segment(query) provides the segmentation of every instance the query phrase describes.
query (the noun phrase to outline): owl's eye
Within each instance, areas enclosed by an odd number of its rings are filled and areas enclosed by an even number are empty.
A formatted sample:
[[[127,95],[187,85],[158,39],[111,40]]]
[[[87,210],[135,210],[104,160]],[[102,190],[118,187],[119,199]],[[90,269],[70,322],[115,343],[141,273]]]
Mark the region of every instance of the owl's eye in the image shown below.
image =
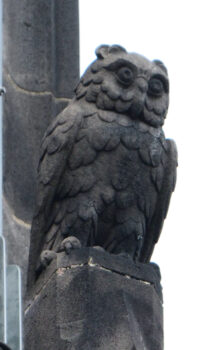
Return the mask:
[[[165,85],[163,81],[158,77],[154,77],[150,79],[148,86],[148,94],[158,97],[162,95],[165,90]]]
[[[126,66],[121,67],[119,70],[118,70],[116,74],[120,82],[124,84],[125,85],[129,85],[133,82],[134,78],[134,74],[132,70],[128,67]]]

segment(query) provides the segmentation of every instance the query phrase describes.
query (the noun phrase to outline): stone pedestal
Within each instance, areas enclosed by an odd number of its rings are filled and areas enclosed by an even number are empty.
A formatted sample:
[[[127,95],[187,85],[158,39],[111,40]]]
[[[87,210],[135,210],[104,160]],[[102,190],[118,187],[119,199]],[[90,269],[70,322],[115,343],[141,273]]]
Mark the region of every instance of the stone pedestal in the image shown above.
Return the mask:
[[[146,350],[163,350],[163,312],[159,270],[157,266],[152,264],[135,264],[127,258],[116,256],[91,248],[83,248],[83,249],[72,251],[70,257],[61,252],[57,257],[40,276],[27,302],[25,313],[25,348],[32,350],[93,350],[97,349],[104,350]]]

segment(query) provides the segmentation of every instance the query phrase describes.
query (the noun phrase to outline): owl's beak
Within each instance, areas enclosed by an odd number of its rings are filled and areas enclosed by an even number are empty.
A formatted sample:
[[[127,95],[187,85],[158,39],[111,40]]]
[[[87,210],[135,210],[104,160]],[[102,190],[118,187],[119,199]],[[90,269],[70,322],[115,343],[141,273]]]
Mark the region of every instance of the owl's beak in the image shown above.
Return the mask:
[[[146,79],[142,76],[138,76],[137,79],[137,84],[139,89],[142,93],[146,93],[146,92],[148,88],[148,84]]]

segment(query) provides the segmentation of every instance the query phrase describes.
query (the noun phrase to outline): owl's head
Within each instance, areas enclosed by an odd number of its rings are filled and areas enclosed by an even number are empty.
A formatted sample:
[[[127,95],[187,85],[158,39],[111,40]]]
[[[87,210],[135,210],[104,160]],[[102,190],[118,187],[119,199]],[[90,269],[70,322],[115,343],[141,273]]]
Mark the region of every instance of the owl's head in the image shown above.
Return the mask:
[[[97,108],[105,110],[109,110],[127,115],[133,119],[138,119],[152,126],[157,127],[163,125],[167,113],[169,101],[169,84],[167,70],[161,61],[150,61],[141,55],[134,53],[128,53],[123,47],[116,45],[111,46],[103,45],[96,49],[97,59],[91,64],[82,77],[79,84],[76,89],[76,98],[79,99],[83,98],[88,102],[96,104]]]

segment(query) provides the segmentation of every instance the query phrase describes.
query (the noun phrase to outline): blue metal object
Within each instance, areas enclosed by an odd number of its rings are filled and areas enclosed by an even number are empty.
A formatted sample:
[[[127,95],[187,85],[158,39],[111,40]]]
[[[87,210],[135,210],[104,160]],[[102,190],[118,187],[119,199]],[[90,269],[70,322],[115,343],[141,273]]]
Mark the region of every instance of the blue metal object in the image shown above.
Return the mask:
[[[5,241],[2,235],[2,134],[0,137],[0,340],[4,343],[7,341],[6,336],[7,332],[6,331],[7,322],[6,324],[6,262],[5,245]],[[0,1],[0,57],[0,88],[2,85],[2,1]],[[0,130],[2,130],[2,98],[0,98]],[[2,94],[0,92],[0,97]]]
[[[2,235],[2,177],[3,179],[2,174],[2,98],[0,98],[0,128],[1,132],[0,139],[0,235]],[[3,45],[2,38],[2,0],[0,0],[0,97],[2,96],[5,91],[3,87],[2,86],[2,49]]]
[[[6,342],[6,294],[6,270],[5,265],[6,267],[5,250],[5,243],[4,239],[0,234],[0,341],[5,342]]]
[[[23,350],[22,337],[22,311],[21,288],[21,276],[19,267],[15,265],[7,265],[6,256],[6,247],[5,240],[3,236],[2,221],[2,134],[0,137],[0,350]],[[2,49],[0,49],[0,130],[2,130],[2,100],[1,96],[5,93],[5,89],[2,86]],[[0,0],[0,48],[2,48],[2,1]]]
[[[7,321],[7,343],[12,349],[16,350],[22,350],[22,311],[21,288],[21,277],[20,268],[15,265],[9,265],[6,267],[7,299],[7,305],[6,309]]]

